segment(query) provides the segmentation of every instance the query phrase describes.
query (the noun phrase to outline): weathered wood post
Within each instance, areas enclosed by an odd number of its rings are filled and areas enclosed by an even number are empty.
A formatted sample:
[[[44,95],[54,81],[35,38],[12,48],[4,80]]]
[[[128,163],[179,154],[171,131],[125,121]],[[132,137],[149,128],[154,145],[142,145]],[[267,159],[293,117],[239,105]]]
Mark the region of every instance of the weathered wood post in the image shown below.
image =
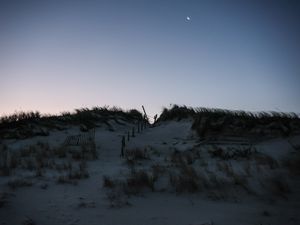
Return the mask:
[[[121,157],[124,157],[124,153],[125,143],[125,138],[126,137],[122,136],[121,147]]]
[[[138,121],[137,125],[138,127],[137,132],[140,133],[140,123]]]
[[[147,122],[145,121],[149,121],[147,114],[143,105],[142,104],[142,108],[144,112],[144,120],[143,118],[144,122],[143,120],[145,128],[147,127]]]
[[[146,130],[147,126],[147,122],[146,124],[147,119],[145,115],[144,119],[143,124],[144,122],[144,127]]]
[[[142,121],[139,121],[140,126],[140,130],[142,133],[143,129],[143,126]]]
[[[154,117],[154,123],[156,123],[157,119],[157,113]]]

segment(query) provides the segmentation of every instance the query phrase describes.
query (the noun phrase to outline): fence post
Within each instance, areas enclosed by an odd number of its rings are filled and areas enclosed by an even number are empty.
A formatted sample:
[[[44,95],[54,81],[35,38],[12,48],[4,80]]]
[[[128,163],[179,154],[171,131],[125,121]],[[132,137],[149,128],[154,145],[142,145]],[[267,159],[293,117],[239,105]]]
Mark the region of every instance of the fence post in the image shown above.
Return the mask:
[[[128,130],[127,135],[127,140],[129,143],[130,137],[130,132]]]
[[[124,153],[125,143],[125,138],[126,137],[122,136],[121,149],[121,157],[124,157]]]
[[[132,137],[135,137],[135,130],[133,126],[132,131]]]

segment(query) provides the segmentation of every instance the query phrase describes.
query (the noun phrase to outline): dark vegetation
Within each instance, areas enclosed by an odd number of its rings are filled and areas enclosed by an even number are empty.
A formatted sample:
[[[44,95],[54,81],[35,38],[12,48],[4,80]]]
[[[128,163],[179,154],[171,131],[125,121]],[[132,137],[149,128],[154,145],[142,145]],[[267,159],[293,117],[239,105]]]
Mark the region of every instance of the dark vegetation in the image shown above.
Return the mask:
[[[49,135],[49,130],[53,129],[60,130],[64,130],[66,126],[71,125],[80,125],[82,130],[88,130],[92,128],[96,127],[100,124],[105,124],[109,127],[112,127],[109,123],[110,120],[120,124],[123,123],[119,120],[131,122],[134,121],[140,121],[144,119],[142,113],[134,109],[133,110],[125,111],[119,108],[115,107],[110,108],[107,106],[102,107],[86,108],[76,109],[74,113],[68,112],[64,112],[59,115],[42,115],[38,112],[17,112],[11,115],[0,117],[0,138],[15,138],[19,139],[32,137],[38,135],[46,136]]]
[[[174,105],[171,109],[164,108],[162,113],[157,122],[157,123],[170,120],[180,120],[188,118],[193,118],[194,122],[191,128],[196,131],[200,137],[204,138],[207,137],[231,136],[244,136],[256,138],[261,137],[269,137],[286,136],[300,132],[300,117],[296,113],[270,112],[257,112],[237,111],[221,109],[199,108],[194,108],[183,106]]]
[[[46,180],[51,180],[55,179],[58,184],[77,184],[79,180],[84,179],[89,177],[88,167],[87,162],[96,159],[94,152],[97,151],[90,146],[68,146],[50,147],[48,143],[38,142],[36,144],[24,147],[18,151],[9,151],[8,147],[4,145],[0,145],[0,176],[11,176],[13,177],[7,184],[12,189],[34,185],[32,181],[35,178]],[[17,177],[15,180],[14,177]]]
[[[255,196],[261,199],[271,200],[277,198],[289,199],[291,191],[290,180],[286,178],[294,173],[298,159],[291,158],[283,164],[270,156],[263,153],[259,152],[254,148],[242,147],[225,147],[221,148],[216,146],[200,146],[195,145],[193,148],[182,151],[175,149],[167,154],[164,160],[154,162],[151,160],[146,162],[144,157],[139,157],[143,149],[133,151],[134,153],[139,152],[137,157],[132,157],[134,163],[128,164],[129,168],[128,172],[117,177],[103,176],[103,186],[107,192],[107,197],[110,203],[111,207],[121,207],[130,205],[128,202],[132,196],[145,196],[145,194],[161,192],[172,193],[178,195],[191,193],[202,195],[214,201],[236,201],[239,197],[240,193]],[[149,158],[157,157],[153,151],[148,151]]]

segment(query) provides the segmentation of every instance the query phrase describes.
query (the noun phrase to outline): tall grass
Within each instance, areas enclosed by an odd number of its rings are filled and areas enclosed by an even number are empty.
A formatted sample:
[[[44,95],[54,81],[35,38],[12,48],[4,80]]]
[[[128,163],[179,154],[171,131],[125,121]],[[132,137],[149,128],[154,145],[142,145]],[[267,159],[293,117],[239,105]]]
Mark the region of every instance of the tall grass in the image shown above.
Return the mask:
[[[110,109],[107,105],[103,107],[94,107],[90,109],[89,108],[85,108],[75,109],[75,112],[72,113],[68,112],[64,112],[59,116],[56,118],[62,121],[74,124],[78,124],[78,123],[87,125],[88,127],[93,126],[95,122],[99,121],[104,123],[109,119],[115,119],[118,117],[129,121],[136,120],[143,120],[143,116],[142,113],[137,110],[133,109],[128,111],[125,111],[120,108],[116,107],[111,107]]]
[[[85,108],[75,109],[74,112],[63,112],[58,115],[42,115],[39,111],[25,112],[21,111],[13,114],[0,117],[0,137],[5,138],[24,138],[31,137],[37,135],[47,135],[47,132],[45,130],[41,130],[41,127],[48,129],[62,129],[66,125],[84,125],[88,129],[96,127],[98,123],[104,123],[110,126],[108,122],[109,120],[113,120],[117,123],[119,119],[132,122],[133,121],[140,121],[144,120],[143,114],[137,110],[134,109],[126,111],[121,109],[122,108],[105,106],[101,107]]]
[[[286,136],[296,132],[300,132],[300,118],[298,114],[292,112],[288,113],[271,111],[269,112],[253,112],[238,110],[230,110],[214,108],[204,108],[202,107],[194,108],[183,106],[174,105],[171,109],[164,108],[157,122],[171,120],[180,120],[186,118],[194,118],[192,129],[196,130],[199,136],[203,137],[211,135],[222,135],[226,134],[241,135],[249,135],[251,134],[255,136],[259,135],[264,136],[272,136],[281,135]]]
[[[284,112],[271,111],[251,112],[252,111],[234,110],[222,109],[218,108],[192,107],[174,105],[169,109],[164,107],[160,116],[157,121],[163,121],[175,119],[181,119],[191,117],[208,116],[216,118],[221,117],[226,117],[246,119],[259,119],[272,121],[278,119],[283,119],[288,120],[299,119],[299,115],[293,112],[286,113]]]
[[[163,110],[160,116],[157,121],[158,122],[162,121],[173,120],[175,119],[180,120],[186,118],[195,116],[196,114],[195,110],[191,107],[183,106],[173,105],[173,107],[169,109],[165,108],[163,108]]]
[[[20,112],[16,112],[10,115],[0,117],[0,124],[10,124],[18,122],[29,121],[36,120],[41,118],[41,116],[40,112],[36,111],[28,111],[30,112],[18,111]]]

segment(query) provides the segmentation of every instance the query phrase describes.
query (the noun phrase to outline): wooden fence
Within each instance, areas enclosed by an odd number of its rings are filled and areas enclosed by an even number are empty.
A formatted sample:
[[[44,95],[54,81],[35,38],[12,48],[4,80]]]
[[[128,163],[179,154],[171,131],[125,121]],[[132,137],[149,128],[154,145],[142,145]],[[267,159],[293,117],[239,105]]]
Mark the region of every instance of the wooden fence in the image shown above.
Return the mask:
[[[95,143],[95,129],[93,129],[85,133],[77,135],[68,136],[65,140],[63,145],[66,146],[80,146],[87,145],[93,143]]]

